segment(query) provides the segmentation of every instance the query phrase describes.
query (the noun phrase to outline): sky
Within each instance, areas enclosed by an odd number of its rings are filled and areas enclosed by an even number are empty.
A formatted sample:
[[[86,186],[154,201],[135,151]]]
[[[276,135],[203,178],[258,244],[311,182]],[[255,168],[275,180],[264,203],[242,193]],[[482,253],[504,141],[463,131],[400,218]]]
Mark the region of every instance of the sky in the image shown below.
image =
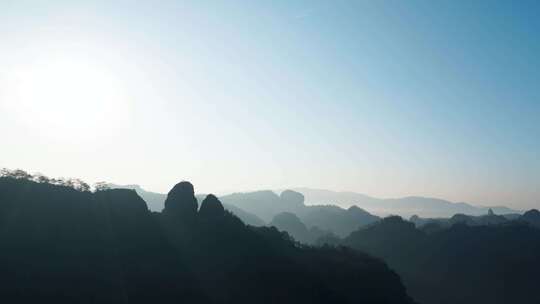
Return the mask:
[[[141,185],[148,190],[166,192],[177,182],[189,179],[200,193],[305,187],[353,191],[379,197],[427,196],[482,205],[504,205],[520,209],[540,207],[540,4],[535,1],[110,1],[1,1],[0,11],[0,167],[19,168],[56,177],[78,177],[90,183],[100,181]]]

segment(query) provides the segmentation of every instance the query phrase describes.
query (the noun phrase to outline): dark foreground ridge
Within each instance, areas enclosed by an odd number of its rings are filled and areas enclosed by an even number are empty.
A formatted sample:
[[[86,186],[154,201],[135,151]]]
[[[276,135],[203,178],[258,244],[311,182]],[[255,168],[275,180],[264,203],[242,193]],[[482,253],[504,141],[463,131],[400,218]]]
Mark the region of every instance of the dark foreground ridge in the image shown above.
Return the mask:
[[[219,200],[214,195],[208,195],[199,209],[192,185],[186,182],[179,183],[170,191],[162,213],[150,212],[145,203],[133,190],[116,189],[93,192],[77,190],[67,187],[8,177],[0,177],[0,294],[4,303],[412,303],[398,277],[381,261],[351,249],[326,247],[318,248],[302,246],[289,239],[288,235],[271,228],[245,226],[239,219],[224,209]]]
[[[384,259],[403,279],[409,293],[413,298],[421,303],[479,303],[502,304],[510,303],[531,304],[540,303],[540,296],[538,292],[540,268],[540,231],[535,224],[537,210],[528,211],[526,218],[499,224],[477,224],[472,218],[448,227],[443,226],[438,223],[430,223],[420,228],[415,227],[414,223],[406,221],[396,216],[386,218],[375,224],[357,231],[343,240],[343,244]],[[492,213],[480,220],[486,223],[497,217]]]

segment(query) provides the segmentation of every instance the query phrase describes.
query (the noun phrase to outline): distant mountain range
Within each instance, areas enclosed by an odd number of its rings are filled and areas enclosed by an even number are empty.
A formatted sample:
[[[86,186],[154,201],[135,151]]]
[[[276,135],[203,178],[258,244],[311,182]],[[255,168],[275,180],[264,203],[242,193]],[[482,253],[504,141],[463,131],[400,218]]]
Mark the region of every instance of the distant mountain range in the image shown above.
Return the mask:
[[[443,228],[449,228],[457,224],[464,224],[468,226],[478,226],[501,225],[516,222],[527,223],[534,227],[540,227],[540,215],[539,211],[535,209],[527,211],[523,215],[519,214],[513,214],[497,215],[490,209],[487,214],[478,216],[467,215],[463,214],[456,214],[449,218],[422,218],[416,215],[412,216],[409,220],[411,222],[417,227],[427,231],[439,230]]]
[[[521,212],[505,207],[482,207],[474,206],[464,203],[454,203],[440,199],[419,197],[410,197],[394,199],[380,199],[353,192],[338,192],[320,189],[298,188],[293,190],[281,191],[279,195],[275,192],[270,190],[228,194],[220,197],[224,207],[237,216],[245,223],[254,226],[274,225],[280,229],[289,232],[295,239],[307,243],[315,243],[319,237],[335,236],[344,237],[361,227],[376,222],[382,218],[371,213],[382,215],[395,214],[405,217],[410,217],[415,223],[432,222],[437,218],[452,218],[448,220],[440,220],[447,223],[469,220],[460,216],[480,217],[487,214],[490,209],[495,213],[509,217],[519,216]],[[123,188],[135,190],[147,203],[149,210],[159,213],[163,208],[166,195],[145,190],[138,185],[122,185],[108,184],[112,188]],[[198,193],[197,198],[201,201],[204,195]],[[346,209],[339,206],[351,206]]]
[[[304,195],[306,205],[312,205],[331,204],[343,207],[353,206],[357,206],[369,212],[380,216],[393,215],[399,215],[407,218],[414,215],[425,217],[450,217],[456,214],[464,214],[476,216],[487,214],[488,210],[490,209],[497,214],[510,214],[521,213],[523,212],[502,206],[475,206],[461,202],[452,202],[441,199],[415,196],[400,198],[384,199],[371,197],[363,194],[352,192],[339,192],[321,189],[301,188],[293,188],[292,190],[302,193]]]
[[[524,213],[520,210],[517,210],[503,206],[476,206],[462,202],[451,202],[443,199],[415,196],[399,198],[382,199],[355,192],[345,192],[299,187],[290,189],[302,194],[304,198],[304,204],[308,206],[315,205],[332,205],[337,207],[346,208],[356,206],[366,211],[380,216],[397,215],[408,218],[414,215],[427,218],[439,218],[450,217],[456,214],[463,214],[475,216],[486,215],[490,209],[495,213],[501,215]],[[262,215],[252,212],[250,216],[253,223],[270,222],[275,215],[281,212],[288,211],[295,213],[298,206],[294,206],[281,204],[278,193],[283,191],[262,190],[250,192],[237,193],[221,196],[222,201],[229,202],[238,207],[242,205],[266,205],[267,210],[261,211]],[[161,211],[166,194],[158,193],[144,190],[138,185],[123,185],[109,184],[111,188],[123,188],[135,190],[147,203],[150,210],[155,211]],[[248,208],[241,208],[247,211]]]

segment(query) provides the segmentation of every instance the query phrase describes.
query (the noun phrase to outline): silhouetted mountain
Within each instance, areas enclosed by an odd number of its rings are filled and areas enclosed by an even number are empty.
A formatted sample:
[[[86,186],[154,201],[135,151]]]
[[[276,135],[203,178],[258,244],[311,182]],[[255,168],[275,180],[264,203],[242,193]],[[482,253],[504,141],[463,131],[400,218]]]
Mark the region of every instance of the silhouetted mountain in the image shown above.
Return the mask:
[[[178,218],[182,221],[192,221],[195,219],[198,209],[198,203],[195,197],[194,188],[192,184],[184,181],[177,184],[170,190],[165,201],[163,212],[165,215],[169,215]]]
[[[286,231],[288,233],[296,240],[303,243],[308,244],[314,242],[315,236],[311,235],[307,228],[295,214],[288,212],[284,212],[275,216],[269,225],[277,228],[282,231]]]
[[[517,222],[506,222],[502,224],[474,225],[457,224],[445,229],[435,222],[425,224],[422,230],[398,217],[390,217],[353,233],[342,242],[344,244],[382,258],[399,273],[413,298],[421,303],[521,303],[526,304],[540,303],[540,295],[537,291],[538,274],[540,270],[540,230]],[[496,216],[492,214],[485,217]]]
[[[176,253],[163,236],[143,201],[134,191],[119,189],[94,193],[77,191],[72,188],[9,178],[0,178],[0,283],[0,293],[4,303],[150,303],[159,298],[161,303],[175,303],[179,300],[189,302],[204,301],[204,295],[199,289],[197,281],[182,261],[176,258]]]
[[[532,209],[522,214],[524,215],[518,219],[525,222],[526,222],[532,225],[533,226],[540,228],[540,211],[539,211],[536,209]]]
[[[255,214],[266,222],[270,222],[277,214],[284,212],[291,212],[298,215],[298,210],[299,206],[286,200],[282,200],[276,193],[268,190],[260,191],[242,193],[234,193],[220,197],[220,200],[226,204],[233,205],[246,211]]]
[[[303,194],[307,205],[318,205],[331,204],[346,207],[355,205],[372,213],[382,215],[398,214],[405,217],[409,217],[416,214],[425,217],[448,217],[459,213],[476,216],[486,214],[490,208],[497,214],[501,214],[520,213],[507,207],[486,207],[474,206],[464,203],[455,203],[444,200],[433,198],[418,197],[414,196],[394,199],[380,199],[353,192],[339,192],[319,189],[301,188],[292,189]]]
[[[413,222],[418,227],[422,227],[427,224],[435,223],[441,226],[447,228],[453,225],[458,224],[463,224],[471,226],[480,225],[496,225],[505,223],[514,220],[518,219],[522,216],[519,215],[517,216],[513,214],[507,215],[498,215],[493,212],[492,209],[488,209],[488,214],[479,216],[473,216],[462,214],[456,214],[449,218],[422,218],[416,215],[412,216],[409,221]]]
[[[99,191],[95,193],[78,191],[71,188],[26,180],[1,177],[0,182],[0,283],[0,293],[4,303],[305,303],[412,303],[398,277],[381,261],[350,249],[325,247],[315,248],[300,246],[274,228],[245,226],[239,219],[223,208],[215,196],[208,194],[198,211],[192,184],[185,182],[179,183],[170,191],[162,213],[151,213],[142,199],[132,190],[119,189]]]
[[[289,212],[284,212],[275,216],[269,225],[277,228],[281,231],[286,232],[297,241],[306,244],[315,244],[321,238],[326,239],[336,237],[332,232],[328,230],[324,230],[316,226],[312,226],[309,230],[304,223],[294,214]]]
[[[125,185],[107,184],[110,188],[131,189],[135,190],[139,196],[143,198],[151,211],[160,212],[163,210],[166,197],[166,194],[158,193],[147,191],[143,189],[138,185]],[[230,211],[237,216],[246,224],[254,226],[261,226],[265,225],[265,222],[257,216],[251,213],[245,211],[233,205],[223,204],[224,208]],[[203,196],[205,195],[196,194],[195,197]]]
[[[303,208],[304,206],[304,197],[301,193],[290,190],[284,190],[280,195],[280,199],[285,202],[286,206],[290,206],[293,208]]]
[[[145,201],[150,211],[160,212],[163,210],[166,197],[166,194],[158,193],[147,191],[140,186],[135,184],[129,185],[120,185],[108,183],[107,186],[112,189],[130,189],[135,190],[138,195]]]
[[[355,206],[350,207],[349,209],[345,209],[335,206],[307,206],[305,211],[301,217],[303,222],[309,227],[318,227],[332,232],[339,236],[344,237],[361,227],[368,225],[381,219]]]
[[[393,264],[407,263],[410,257],[409,255],[411,250],[417,248],[424,240],[425,234],[415,228],[414,224],[404,220],[400,217],[396,216],[392,216],[383,219],[380,221],[367,227],[360,229],[352,233],[342,242],[347,245],[367,252],[371,252],[382,258],[391,260]]]
[[[267,224],[260,218],[254,214],[245,211],[233,205],[227,204],[223,204],[224,208],[229,211],[242,220],[242,222],[248,225],[259,227]]]
[[[223,206],[216,196],[212,195],[214,194],[209,194],[202,202],[199,211],[199,216],[208,219],[223,217],[225,210]]]
[[[337,192],[303,188],[298,189],[304,191],[311,202],[333,202],[343,205],[354,204],[348,209],[344,209],[336,205],[305,205],[304,200],[304,195],[296,191],[285,190],[279,196],[271,191],[260,191],[227,195],[220,198],[223,203],[224,208],[232,212],[239,217],[244,223],[255,226],[264,226],[265,222],[263,218],[269,223],[277,213],[290,212],[296,214],[309,230],[315,227],[327,232],[332,232],[343,238],[359,228],[381,219],[356,206],[368,206],[370,210],[385,210],[382,214],[390,212],[405,215],[414,210],[421,210],[420,214],[436,214],[441,218],[410,218],[420,227],[427,223],[435,222],[444,227],[460,222],[483,225],[487,222],[498,223],[519,218],[521,215],[515,211],[504,207],[476,207],[462,203],[452,203],[444,200],[416,197],[411,197],[400,199],[378,199],[351,192]],[[164,194],[149,192],[136,185],[121,186],[110,184],[111,188],[127,188],[134,189],[147,203],[151,211],[161,211],[166,197]],[[497,215],[497,217],[483,218],[490,209]]]
[[[519,219],[522,215],[523,214],[515,213],[512,213],[508,214],[500,214],[508,220],[510,220],[510,221]]]
[[[312,227],[308,229],[312,240],[312,242],[308,244],[320,246],[327,244],[328,245],[335,245],[339,243],[340,242],[334,242],[329,240],[338,239],[339,239],[332,231],[320,229],[319,227],[315,226]]]
[[[508,219],[501,215],[497,215],[489,208],[488,214],[481,216],[468,216],[464,215],[460,218],[456,218],[455,216],[450,219],[450,223],[451,225],[463,223],[470,225],[496,225],[504,223],[508,221]]]
[[[306,206],[304,203],[304,198],[302,194],[291,190],[284,190],[280,196],[271,191],[261,191],[245,193],[236,193],[231,195],[223,196],[221,199],[229,204],[237,206],[243,209],[256,214],[263,218],[268,218],[272,219],[276,215],[284,212],[293,213],[305,224],[308,229],[316,227],[327,232],[331,232],[343,237],[362,226],[372,223],[380,219],[363,210],[354,206],[348,209],[344,209],[334,205]],[[293,235],[297,231],[287,231]]]
[[[322,235],[315,240],[315,245],[318,246],[340,246],[342,242],[342,239],[333,234],[324,234],[326,235]]]
[[[324,232],[319,235],[319,231],[315,230],[312,234],[315,238],[331,232],[343,237],[362,226],[369,224],[379,219],[379,217],[374,216],[363,210],[354,206],[348,209],[344,209],[337,206],[305,206],[304,199],[301,193],[289,190],[285,190],[279,196],[271,191],[260,191],[227,195],[220,198],[223,203],[224,208],[230,211],[241,219],[244,223],[254,226],[262,226],[266,224],[261,218],[265,218],[269,222],[278,214],[284,212],[291,212],[299,216],[302,222],[310,229],[319,229]],[[107,184],[111,188],[125,188],[135,190],[147,203],[151,211],[159,211],[163,210],[166,195],[147,191],[136,185],[127,185],[123,186],[114,184]],[[197,193],[196,197],[205,196]]]

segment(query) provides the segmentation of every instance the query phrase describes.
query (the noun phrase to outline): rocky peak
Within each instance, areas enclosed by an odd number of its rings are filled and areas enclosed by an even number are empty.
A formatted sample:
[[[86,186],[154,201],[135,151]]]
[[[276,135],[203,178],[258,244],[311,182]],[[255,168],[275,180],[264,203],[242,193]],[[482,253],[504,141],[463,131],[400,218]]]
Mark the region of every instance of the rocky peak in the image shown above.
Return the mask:
[[[170,215],[181,217],[185,219],[192,219],[196,217],[198,206],[197,200],[194,195],[194,188],[191,183],[186,181],[182,181],[174,186],[169,192],[165,201],[163,213]]]
[[[202,201],[201,206],[199,212],[199,216],[205,218],[214,218],[218,217],[223,216],[225,210],[222,204],[216,196],[212,194],[210,194],[206,196],[206,198]]]

